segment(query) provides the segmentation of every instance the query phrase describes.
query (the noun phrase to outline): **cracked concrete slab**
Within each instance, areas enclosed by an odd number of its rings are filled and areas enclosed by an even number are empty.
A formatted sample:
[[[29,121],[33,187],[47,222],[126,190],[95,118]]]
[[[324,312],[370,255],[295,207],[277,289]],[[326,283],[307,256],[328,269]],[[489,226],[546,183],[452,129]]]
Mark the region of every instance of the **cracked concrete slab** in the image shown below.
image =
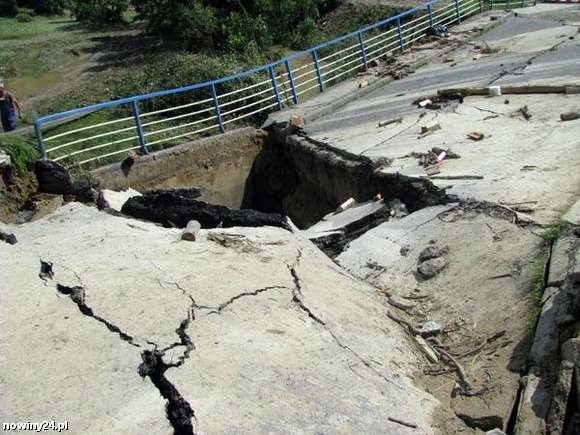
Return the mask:
[[[2,417],[6,420],[38,420],[49,416],[68,420],[75,433],[104,433],[105,427],[118,429],[117,433],[169,433],[172,429],[166,414],[164,397],[170,397],[168,411],[174,427],[189,405],[196,418],[191,423],[197,433],[341,432],[376,433],[388,426],[389,434],[409,433],[409,428],[386,420],[389,416],[418,424],[422,433],[435,433],[433,415],[439,402],[412,384],[410,376],[420,356],[397,325],[386,317],[385,301],[374,288],[348,275],[301,236],[278,228],[237,228],[211,231],[237,235],[238,242],[225,247],[203,231],[197,242],[179,241],[179,231],[111,215],[73,202],[41,220],[18,227],[19,244],[0,246],[0,269],[2,273],[2,328],[0,334],[0,372],[13,374],[1,378]],[[52,272],[39,277],[40,260],[53,263]]]

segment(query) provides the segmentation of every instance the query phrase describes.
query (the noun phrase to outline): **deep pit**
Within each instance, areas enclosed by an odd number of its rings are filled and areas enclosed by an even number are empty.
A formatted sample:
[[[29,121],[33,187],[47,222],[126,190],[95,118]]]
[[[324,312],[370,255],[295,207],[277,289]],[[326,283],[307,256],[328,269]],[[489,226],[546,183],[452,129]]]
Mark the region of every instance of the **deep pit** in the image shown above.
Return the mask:
[[[382,173],[379,169],[389,162],[375,162],[368,158],[352,154],[312,140],[287,126],[273,126],[269,132],[251,129],[176,147],[152,155],[141,157],[126,174],[115,164],[92,172],[102,187],[117,190],[130,187],[142,191],[199,186],[201,193],[199,199],[215,205],[238,209],[288,216],[301,230],[310,227],[351,197],[359,203],[371,200],[380,195],[386,203],[393,199],[400,200],[410,212],[446,201],[445,193],[435,187],[427,180]],[[150,201],[139,205],[140,209],[135,217],[144,218],[167,224],[167,204],[163,201]],[[187,212],[181,204],[181,210],[173,210],[171,224],[182,228],[187,222]],[[361,223],[374,225],[389,218],[384,210]],[[213,208],[212,217],[201,221],[203,228],[216,227]],[[229,219],[229,212],[224,226],[245,226],[240,219]],[[269,221],[259,214],[256,222],[254,213],[250,222],[267,225]],[[154,207],[164,212],[144,213],[142,208]],[[349,228],[356,232],[357,228]]]

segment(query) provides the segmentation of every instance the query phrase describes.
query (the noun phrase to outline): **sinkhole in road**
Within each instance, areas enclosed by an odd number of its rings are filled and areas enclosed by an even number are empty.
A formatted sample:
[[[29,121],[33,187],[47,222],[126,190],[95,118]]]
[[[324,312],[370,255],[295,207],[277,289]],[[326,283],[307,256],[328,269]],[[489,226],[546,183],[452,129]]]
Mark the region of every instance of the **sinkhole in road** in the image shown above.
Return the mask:
[[[198,220],[203,228],[236,226],[287,225],[280,215],[287,216],[301,229],[309,228],[350,198],[359,203],[371,200],[380,194],[385,202],[395,199],[401,201],[409,212],[447,201],[445,192],[437,188],[427,179],[406,177],[396,173],[380,171],[388,162],[377,162],[365,157],[349,153],[309,138],[291,127],[275,125],[267,132],[256,130],[240,135],[226,135],[203,142],[187,144],[141,158],[129,174],[120,175],[118,167],[103,168],[95,173],[102,187],[118,190],[128,187],[144,192],[153,189],[199,187],[201,203],[188,193],[186,198],[179,194],[130,199],[122,211],[133,216],[183,228],[192,219]],[[383,209],[379,222],[389,217],[384,215],[388,210]],[[278,214],[278,219],[272,219],[266,214]]]
[[[242,208],[249,208],[268,213],[281,213],[290,217],[299,228],[305,229],[319,221],[326,215],[336,210],[339,205],[350,198],[354,198],[358,202],[368,201],[380,194],[385,200],[398,199],[405,204],[409,212],[445,202],[446,194],[427,180],[407,177],[396,174],[380,172],[380,167],[388,162],[377,163],[366,157],[355,155],[311,139],[303,135],[295,134],[287,128],[274,128],[265,139],[246,180]]]

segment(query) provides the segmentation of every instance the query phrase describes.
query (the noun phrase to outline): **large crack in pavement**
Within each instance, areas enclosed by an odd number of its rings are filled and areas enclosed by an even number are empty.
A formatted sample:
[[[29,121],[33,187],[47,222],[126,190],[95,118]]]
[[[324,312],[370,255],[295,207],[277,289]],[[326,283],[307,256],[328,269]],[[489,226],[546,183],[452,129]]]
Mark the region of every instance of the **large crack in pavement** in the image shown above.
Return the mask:
[[[342,342],[328,324],[312,311],[305,303],[303,299],[302,286],[301,280],[296,269],[301,261],[302,252],[299,248],[296,259],[293,265],[286,264],[294,282],[294,287],[292,290],[292,300],[299,308],[303,312],[316,323],[322,326],[340,348],[347,351],[351,354],[367,368],[371,372],[389,384],[393,385],[398,388],[401,388],[399,386],[377,370],[367,361],[353,349]]]
[[[198,306],[191,296],[186,294],[185,290],[176,284],[176,287],[189,297],[191,304],[186,319],[182,320],[179,326],[175,331],[180,340],[162,349],[155,343],[149,340],[144,340],[154,349],[144,349],[141,354],[142,363],[138,366],[138,373],[143,378],[148,377],[166,401],[166,417],[173,428],[175,435],[195,435],[193,422],[198,423],[194,412],[188,401],[184,399],[177,389],[166,377],[165,373],[168,369],[181,366],[196,347],[186,331],[195,316],[194,309]],[[116,334],[124,341],[137,348],[141,348],[145,346],[137,343],[135,338],[122,330],[113,323],[96,314],[92,308],[85,301],[85,285],[69,286],[57,283],[56,290],[61,294],[68,296],[75,304],[83,315],[89,317],[106,326],[108,330]],[[54,278],[53,263],[41,261],[41,270],[38,276],[46,283]],[[163,359],[167,351],[178,346],[184,346],[185,350],[176,362],[166,363]],[[82,284],[79,275],[73,271],[78,280]]]

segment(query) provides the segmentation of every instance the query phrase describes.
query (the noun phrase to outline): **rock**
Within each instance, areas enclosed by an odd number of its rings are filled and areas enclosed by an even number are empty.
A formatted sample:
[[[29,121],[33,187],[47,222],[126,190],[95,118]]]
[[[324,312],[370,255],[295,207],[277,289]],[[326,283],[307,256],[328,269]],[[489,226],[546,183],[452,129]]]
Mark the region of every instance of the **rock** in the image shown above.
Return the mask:
[[[535,435],[543,433],[548,412],[551,396],[551,382],[544,376],[537,376],[534,374],[530,374],[522,379],[524,387],[517,413],[516,426],[513,433],[520,435]]]
[[[368,80],[364,80],[359,83],[359,88],[363,88],[369,86],[369,84]]]
[[[305,127],[306,123],[304,116],[296,114],[295,114],[290,117],[289,124],[297,128],[302,129]]]
[[[468,134],[467,137],[475,141],[479,141],[483,139],[484,139],[485,135],[483,133],[477,132],[472,132]]]
[[[6,242],[7,243],[13,245],[17,243],[17,239],[15,235],[12,233],[8,227],[1,223],[0,224],[0,241]]]
[[[61,195],[42,193],[33,193],[28,199],[18,212],[16,220],[17,223],[21,223],[30,222],[51,214],[63,205],[63,196]]]
[[[10,157],[5,151],[1,150],[0,151],[0,168],[11,166],[11,159]]]
[[[73,181],[68,171],[58,163],[50,160],[40,159],[35,164],[35,172],[39,185],[39,191],[46,193],[68,195],[74,195],[77,200],[83,202],[96,202],[98,195],[89,182],[85,181]]]
[[[561,361],[557,382],[554,389],[553,396],[547,421],[547,433],[552,434],[560,434],[564,433],[564,428],[565,418],[573,380],[574,364],[569,361]]]
[[[35,172],[39,185],[39,191],[54,194],[71,194],[73,190],[73,183],[69,173],[65,168],[58,163],[50,160],[41,159],[35,163]]]
[[[199,222],[195,220],[193,220],[189,222],[188,223],[181,236],[182,241],[183,240],[192,241],[196,241],[198,236],[198,234],[201,228],[201,226]]]
[[[440,248],[436,245],[431,245],[427,247],[419,254],[418,261],[421,262],[426,261],[435,258],[440,257],[447,253],[447,248]]]
[[[186,227],[187,223],[192,220],[198,221],[202,228],[215,228],[220,225],[225,228],[237,226],[248,227],[273,226],[277,227],[288,228],[287,220],[281,215],[274,213],[270,214],[249,209],[241,210],[233,210],[223,206],[210,204],[190,198],[183,197],[170,192],[147,194],[130,198],[122,207],[122,212],[134,217],[160,223],[168,226],[175,225],[181,228]]]
[[[409,310],[415,307],[417,305],[416,304],[410,301],[400,297],[393,295],[394,296],[390,296],[388,300],[389,304],[397,308],[404,310]]]
[[[576,283],[580,282],[580,248],[579,246],[576,250],[574,257],[574,263],[570,272],[570,278],[572,282]]]
[[[426,338],[434,336],[439,334],[442,330],[442,326],[438,323],[434,321],[428,321],[421,324],[418,328],[421,334],[421,336]]]
[[[577,200],[575,204],[562,216],[562,220],[563,220],[573,225],[578,226],[580,227],[580,200]]]
[[[580,338],[572,338],[562,344],[561,349],[561,356],[562,360],[573,362],[578,365],[580,365]]]
[[[439,257],[437,258],[433,258],[420,263],[417,269],[421,276],[426,279],[430,279],[439,273],[448,265],[448,261],[443,257]]]
[[[569,266],[569,252],[573,249],[574,239],[570,237],[560,237],[555,243],[552,249],[550,261],[548,281],[546,282],[550,286],[558,286],[562,284],[566,278]]]
[[[110,208],[116,211],[120,212],[123,206],[127,200],[133,197],[137,196],[141,196],[141,193],[131,188],[119,192],[106,189],[101,190],[99,193],[99,199],[97,200],[97,204],[100,209]]]
[[[550,367],[554,362],[554,357],[557,356],[558,348],[558,333],[557,320],[566,310],[566,302],[565,295],[561,292],[557,292],[550,297],[544,302],[537,324],[533,343],[528,356],[531,367]]]

